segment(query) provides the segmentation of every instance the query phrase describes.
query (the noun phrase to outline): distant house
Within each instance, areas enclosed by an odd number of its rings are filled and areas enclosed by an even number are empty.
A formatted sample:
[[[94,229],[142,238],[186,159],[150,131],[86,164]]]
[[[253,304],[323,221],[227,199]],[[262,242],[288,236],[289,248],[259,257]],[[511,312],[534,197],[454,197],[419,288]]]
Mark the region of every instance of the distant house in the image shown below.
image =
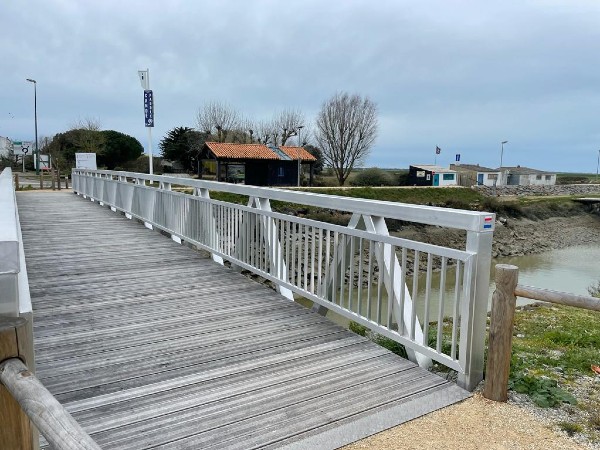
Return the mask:
[[[487,168],[479,165],[465,164],[450,164],[450,169],[458,171],[458,184],[464,186],[482,185],[487,186],[500,186],[503,182],[502,171],[498,169]]]
[[[0,136],[0,157],[9,157],[12,151],[12,143],[10,139],[9,138]]]
[[[411,165],[409,168],[409,185],[418,186],[453,186],[457,185],[457,171],[434,165]]]
[[[261,144],[244,144],[208,142],[204,145],[202,156],[202,167],[214,167],[216,173],[217,181],[223,181],[261,186],[294,186],[298,184],[298,165],[308,166],[310,176],[309,185],[313,184],[313,166],[317,159],[302,147],[278,146],[269,146]]]
[[[498,170],[502,171],[503,184],[510,185],[556,185],[556,173],[547,172],[520,166],[515,167],[500,167]]]

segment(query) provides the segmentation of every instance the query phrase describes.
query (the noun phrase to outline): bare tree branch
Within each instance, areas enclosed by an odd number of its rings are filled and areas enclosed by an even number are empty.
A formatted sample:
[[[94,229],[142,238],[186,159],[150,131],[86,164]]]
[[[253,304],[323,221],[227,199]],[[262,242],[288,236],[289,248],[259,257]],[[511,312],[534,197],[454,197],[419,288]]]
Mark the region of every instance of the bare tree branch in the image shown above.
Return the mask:
[[[338,93],[323,104],[321,110],[317,116],[315,138],[319,146],[322,150],[325,161],[332,167],[340,185],[344,184],[353,168],[364,162],[377,135],[378,124],[376,106],[368,97],[363,98],[357,94],[351,96],[347,93]]]
[[[239,129],[241,125],[241,118],[238,112],[230,106],[226,104],[217,102],[209,102],[198,110],[197,117],[198,128],[200,132],[204,132],[215,136],[218,142],[225,142],[229,134]]]

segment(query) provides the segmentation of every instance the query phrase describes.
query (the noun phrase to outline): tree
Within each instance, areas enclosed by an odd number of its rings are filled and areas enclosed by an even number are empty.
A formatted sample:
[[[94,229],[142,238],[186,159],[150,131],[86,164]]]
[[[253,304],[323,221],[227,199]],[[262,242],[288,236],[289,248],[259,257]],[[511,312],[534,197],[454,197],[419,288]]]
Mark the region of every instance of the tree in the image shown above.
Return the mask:
[[[324,163],[323,152],[319,148],[309,144],[303,146],[305,150],[309,152],[310,154],[316,158],[316,162],[313,165],[313,170],[315,174],[319,174],[323,171]]]
[[[101,132],[100,134],[101,126],[99,119],[89,118],[80,119],[70,125],[70,131],[77,129],[78,133],[73,134],[72,138],[74,139],[73,144],[83,153],[94,153],[98,154],[102,153],[105,142],[105,137]]]
[[[198,129],[205,134],[214,136],[217,142],[225,142],[230,135],[236,131],[240,131],[242,124],[242,120],[240,115],[237,111],[227,104],[216,102],[208,102],[198,111],[197,116]]]
[[[338,93],[323,104],[316,120],[316,129],[315,137],[319,147],[323,152],[323,156],[327,164],[331,166],[338,180],[339,185],[343,186],[353,168],[362,164],[367,156],[376,137],[378,124],[377,119],[376,105],[367,97],[363,98],[358,95],[350,95],[346,93]]]
[[[104,149],[98,156],[98,165],[105,166],[108,170],[112,170],[118,166],[122,166],[127,162],[135,160],[143,154],[144,150],[142,145],[136,138],[120,132],[112,130],[99,131],[104,137]]]
[[[210,140],[211,136],[210,133],[204,133],[196,131],[188,127],[176,127],[169,131],[165,138],[163,138],[159,144],[161,155],[166,159],[180,162],[186,170],[196,171],[198,167],[198,163],[203,146],[205,142]]]
[[[273,120],[273,126],[277,131],[279,138],[280,136],[279,142],[275,142],[275,145],[280,145],[284,146],[290,137],[298,135],[298,131],[300,127],[305,128],[305,118],[301,111],[292,109],[286,109],[276,114]]]

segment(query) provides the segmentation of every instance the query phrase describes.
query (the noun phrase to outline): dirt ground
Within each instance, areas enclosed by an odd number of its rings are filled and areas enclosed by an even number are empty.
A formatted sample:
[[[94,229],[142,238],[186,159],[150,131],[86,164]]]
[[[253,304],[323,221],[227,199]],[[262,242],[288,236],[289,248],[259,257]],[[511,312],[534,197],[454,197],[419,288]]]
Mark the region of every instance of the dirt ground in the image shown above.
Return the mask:
[[[480,450],[539,449],[550,450],[587,448],[577,444],[566,437],[553,432],[531,414],[515,405],[490,401],[478,394],[474,396],[460,403],[447,407],[344,447],[345,450],[374,449],[401,449],[405,450],[442,449]]]

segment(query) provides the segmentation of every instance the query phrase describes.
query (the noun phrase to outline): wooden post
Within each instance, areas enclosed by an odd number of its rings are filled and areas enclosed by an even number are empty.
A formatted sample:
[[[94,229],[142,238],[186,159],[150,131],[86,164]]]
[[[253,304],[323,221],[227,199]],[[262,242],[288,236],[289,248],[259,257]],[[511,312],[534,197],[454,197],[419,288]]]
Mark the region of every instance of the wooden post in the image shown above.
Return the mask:
[[[505,402],[507,398],[507,390],[511,356],[515,308],[516,304],[515,289],[518,282],[518,267],[513,265],[497,264],[495,268],[495,278],[496,288],[493,294],[491,318],[489,333],[488,357],[486,370],[484,396],[491,400]]]
[[[44,187],[43,182],[43,170],[40,170],[40,189],[41,191]]]
[[[3,384],[0,382],[0,424],[0,441],[2,448],[20,450],[31,450],[33,447],[32,431],[30,421],[20,406]],[[27,363],[19,345],[19,338],[22,334],[27,322],[25,319],[16,317],[0,317],[0,362],[13,358],[20,358]]]
[[[65,176],[65,189],[69,189],[69,185],[68,182],[69,178],[68,174],[66,175]]]
[[[14,176],[15,186],[15,191],[19,191],[19,176],[16,172]]]
[[[61,189],[60,172],[59,168],[56,169],[57,181],[57,187],[60,192]]]
[[[51,185],[51,189],[54,190],[56,189],[55,184],[55,171],[51,169],[49,175],[50,173]]]

